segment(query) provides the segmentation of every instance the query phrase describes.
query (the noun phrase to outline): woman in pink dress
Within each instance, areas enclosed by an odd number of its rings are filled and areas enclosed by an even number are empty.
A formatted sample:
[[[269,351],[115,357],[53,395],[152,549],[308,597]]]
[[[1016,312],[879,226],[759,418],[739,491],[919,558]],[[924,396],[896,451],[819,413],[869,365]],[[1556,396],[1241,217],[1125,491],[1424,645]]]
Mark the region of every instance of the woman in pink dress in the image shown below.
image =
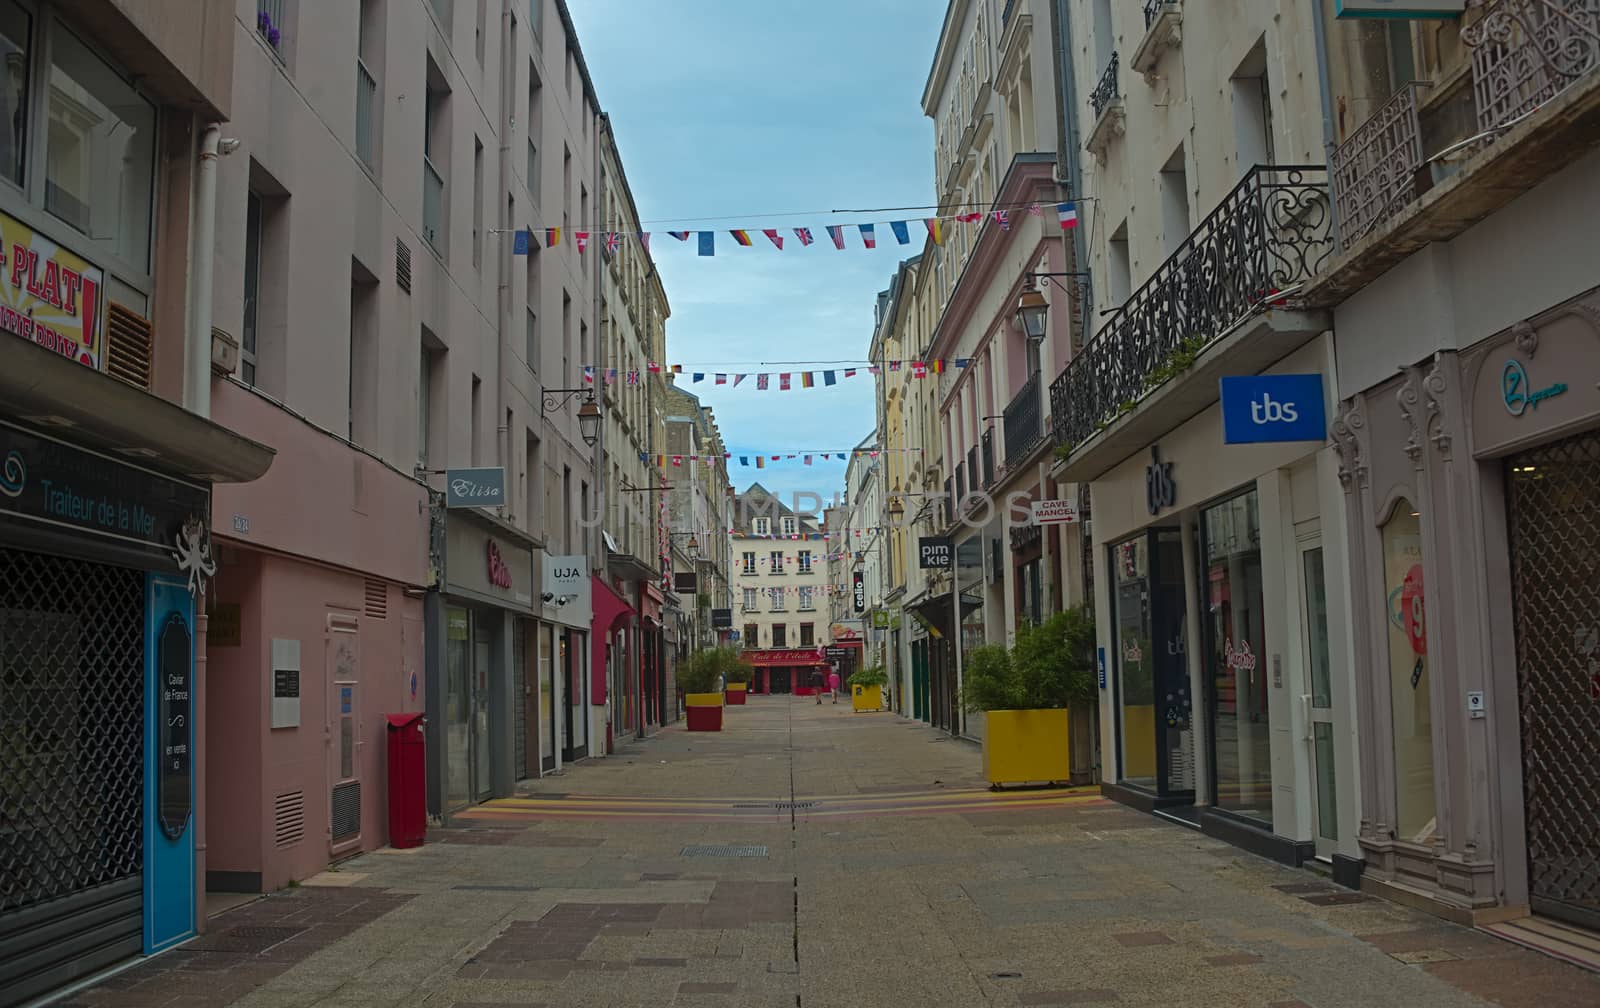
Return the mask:
[[[829,690],[832,695],[834,704],[838,704],[838,694],[841,683],[840,676],[836,667],[829,672],[827,679]]]

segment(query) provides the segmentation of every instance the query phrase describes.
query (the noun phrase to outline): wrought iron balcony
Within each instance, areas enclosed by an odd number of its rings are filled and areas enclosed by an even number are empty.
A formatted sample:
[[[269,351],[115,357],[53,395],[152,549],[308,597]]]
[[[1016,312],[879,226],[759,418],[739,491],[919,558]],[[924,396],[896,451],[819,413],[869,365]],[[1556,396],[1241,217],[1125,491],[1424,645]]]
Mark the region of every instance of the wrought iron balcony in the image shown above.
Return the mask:
[[[1051,408],[1056,441],[1075,448],[1136,406],[1143,396],[1186,368],[1207,346],[1264,308],[1285,305],[1286,295],[1315,275],[1334,249],[1325,168],[1311,166],[1258,166],[1250,171],[1188,238],[1124,304],[1094,339],[1076,355],[1051,385]]]
[[[1119,94],[1118,89],[1119,79],[1118,75],[1119,59],[1117,52],[1113,52],[1108,65],[1090,96],[1090,102],[1097,120],[1102,116],[1109,105]]]
[[[1041,418],[1042,406],[1040,393],[1041,373],[1036,372],[1024,385],[1004,410],[1004,460],[1008,467],[1016,465],[1038,446],[1043,437]]]
[[[1363,237],[1419,196],[1418,175],[1423,166],[1418,109],[1418,91],[1429,84],[1412,82],[1396,93],[1333,153],[1331,169],[1338,198],[1337,212],[1340,241],[1345,247]]]
[[[995,468],[994,433],[992,425],[983,434],[980,440],[980,450],[983,482],[982,484],[985,491],[994,485],[996,475]]]
[[[1165,8],[1175,5],[1173,0],[1143,0],[1144,25],[1147,30],[1152,27]]]
[[[1462,38],[1472,50],[1472,76],[1479,128],[1486,131],[1500,128],[1547,102],[1600,63],[1600,0],[1498,0],[1485,6],[1481,19],[1462,30]]]

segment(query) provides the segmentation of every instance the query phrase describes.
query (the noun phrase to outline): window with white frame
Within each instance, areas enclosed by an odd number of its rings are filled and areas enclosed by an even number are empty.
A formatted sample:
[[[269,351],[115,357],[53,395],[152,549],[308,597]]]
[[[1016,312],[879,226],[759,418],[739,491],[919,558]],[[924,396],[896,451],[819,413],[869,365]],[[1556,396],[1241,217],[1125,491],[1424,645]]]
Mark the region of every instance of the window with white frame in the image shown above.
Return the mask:
[[[809,550],[801,550],[798,555],[798,572],[802,574],[807,574],[811,573],[812,567],[812,552]]]
[[[757,589],[753,588],[745,588],[743,591],[743,611],[748,612],[756,611],[758,602],[758,596]]]
[[[798,594],[798,603],[800,611],[810,611],[815,608],[813,598],[813,594],[814,590],[812,586],[800,586]]]
[[[753,533],[756,535],[769,535],[771,526],[769,518],[761,517],[753,519]]]
[[[785,611],[785,590],[780,587],[768,588],[769,600],[769,611],[776,612],[780,612]]]
[[[753,551],[744,551],[742,554],[742,572],[747,575],[753,575],[757,573],[757,564],[756,553]]]
[[[786,573],[784,569],[784,555],[782,551],[775,550],[769,552],[769,573],[779,575]]]
[[[798,533],[797,519],[793,517],[784,517],[782,520],[782,534],[787,535],[794,535]]]

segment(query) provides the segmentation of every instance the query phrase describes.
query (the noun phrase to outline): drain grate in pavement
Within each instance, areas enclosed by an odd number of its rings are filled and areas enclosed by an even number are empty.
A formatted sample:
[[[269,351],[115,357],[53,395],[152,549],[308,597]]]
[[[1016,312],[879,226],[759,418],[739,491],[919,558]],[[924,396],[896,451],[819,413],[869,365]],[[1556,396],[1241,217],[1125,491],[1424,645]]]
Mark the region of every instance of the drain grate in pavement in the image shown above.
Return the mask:
[[[738,809],[766,809],[789,810],[813,808],[818,804],[815,800],[809,801],[788,801],[735,803],[730,807]]]
[[[289,926],[245,925],[202,936],[187,947],[194,951],[212,951],[254,955],[262,953],[281,943],[306,932],[307,927]]]
[[[680,856],[685,857],[755,858],[769,857],[767,845],[687,845],[681,849]]]
[[[451,886],[451,890],[464,891],[505,892],[534,892],[539,891],[540,887],[536,886],[510,885],[484,885],[461,884]]]

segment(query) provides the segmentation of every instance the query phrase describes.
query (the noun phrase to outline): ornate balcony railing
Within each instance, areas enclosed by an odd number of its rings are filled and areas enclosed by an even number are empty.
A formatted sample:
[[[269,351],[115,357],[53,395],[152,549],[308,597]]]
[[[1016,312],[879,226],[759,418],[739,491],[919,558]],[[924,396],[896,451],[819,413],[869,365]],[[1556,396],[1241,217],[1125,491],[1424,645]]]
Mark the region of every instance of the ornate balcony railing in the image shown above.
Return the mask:
[[[1499,0],[1487,5],[1480,20],[1462,30],[1462,38],[1472,50],[1472,77],[1480,130],[1494,130],[1542,105],[1600,63],[1600,0]]]
[[[1118,95],[1118,76],[1119,58],[1117,53],[1113,52],[1108,65],[1090,96],[1090,102],[1097,120],[1103,113],[1105,109]]]
[[[1175,5],[1175,0],[1144,0],[1143,7],[1145,30],[1150,29],[1165,8]]]
[[[1040,394],[1041,373],[1036,372],[1022,387],[1004,410],[1004,456],[1007,466],[1016,465],[1037,446],[1042,439],[1042,406]]]
[[[1051,407],[1055,437],[1061,445],[1077,446],[1136,405],[1139,399],[1172,375],[1175,356],[1194,358],[1204,347],[1265,306],[1283,305],[1287,291],[1315,275],[1334,250],[1325,168],[1313,166],[1254,167],[1083,350],[1078,353],[1051,385]]]
[[[1418,194],[1417,176],[1423,160],[1418,113],[1418,91],[1429,84],[1413,82],[1402,87],[1334,152],[1331,166],[1337,198],[1338,227],[1342,245],[1347,247],[1414,200]]]
[[[995,481],[995,467],[994,432],[992,426],[986,429],[980,440],[982,473],[983,479],[982,485],[985,490],[991,488]]]

